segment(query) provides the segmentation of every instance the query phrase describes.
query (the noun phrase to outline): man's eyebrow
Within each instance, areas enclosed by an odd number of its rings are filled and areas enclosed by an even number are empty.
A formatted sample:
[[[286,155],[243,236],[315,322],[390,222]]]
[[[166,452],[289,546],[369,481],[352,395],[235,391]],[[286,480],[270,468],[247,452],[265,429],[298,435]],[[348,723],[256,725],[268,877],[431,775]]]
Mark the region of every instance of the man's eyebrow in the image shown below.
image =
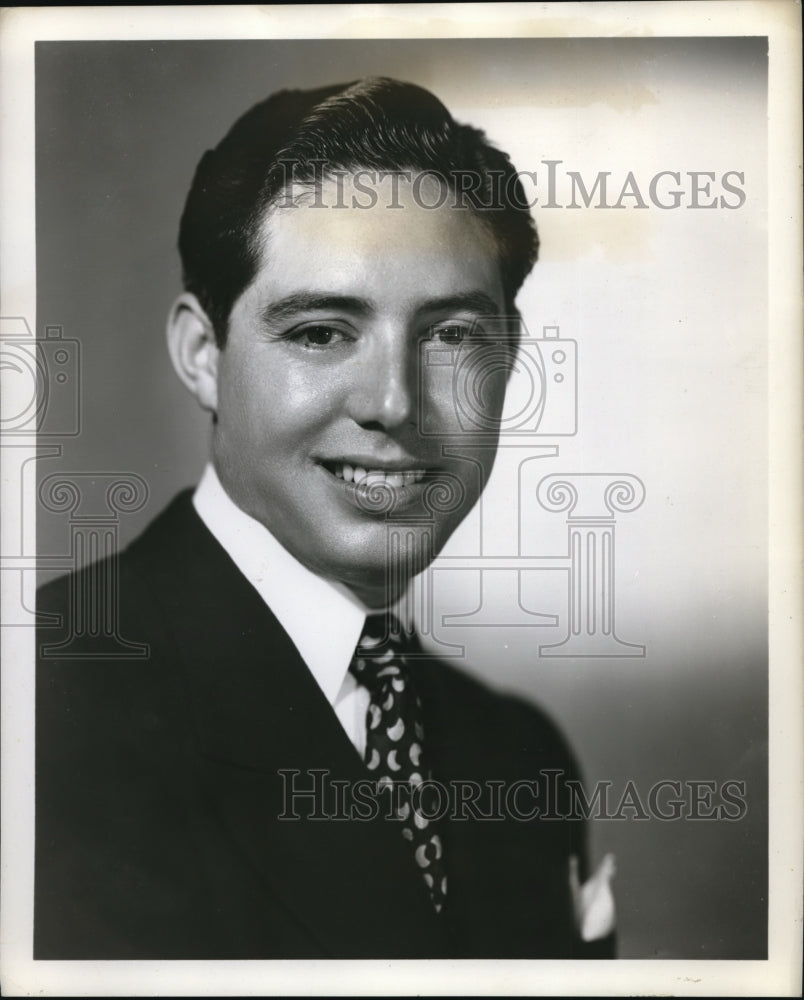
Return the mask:
[[[355,296],[310,291],[294,293],[269,303],[261,312],[262,320],[267,323],[282,322],[300,313],[333,310],[360,316],[366,316],[376,311],[376,306],[371,300]],[[486,293],[478,290],[473,290],[427,300],[417,305],[416,314],[441,313],[465,311],[485,316],[497,316],[501,307]]]
[[[360,297],[316,292],[298,292],[271,302],[260,312],[264,322],[277,322],[285,320],[300,313],[332,310],[343,311],[362,316],[367,315],[375,310],[371,301]]]
[[[448,296],[436,298],[423,303],[417,308],[418,313],[442,312],[444,313],[464,311],[471,312],[484,316],[499,316],[501,306],[484,292],[474,290]]]

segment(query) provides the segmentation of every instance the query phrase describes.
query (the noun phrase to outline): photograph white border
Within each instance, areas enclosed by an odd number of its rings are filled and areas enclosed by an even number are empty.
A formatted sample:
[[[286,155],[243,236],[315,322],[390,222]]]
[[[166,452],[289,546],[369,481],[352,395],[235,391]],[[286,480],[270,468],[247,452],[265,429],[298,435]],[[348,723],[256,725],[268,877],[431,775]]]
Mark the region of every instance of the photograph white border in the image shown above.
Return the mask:
[[[34,41],[41,40],[316,38],[704,36],[768,35],[769,41],[769,360],[770,799],[769,958],[765,961],[622,960],[611,962],[514,961],[362,962],[331,961],[145,962],[35,962],[31,959],[33,916],[34,639],[29,629],[2,630],[2,831],[0,919],[0,983],[4,995],[207,995],[476,994],[620,995],[658,993],[685,996],[800,996],[802,921],[802,618],[801,614],[802,394],[801,7],[796,1],[722,2],[647,3],[413,4],[230,7],[4,8],[0,14],[1,161],[0,166],[0,286],[3,316],[24,316],[35,331]],[[22,526],[2,517],[2,551],[9,551]],[[2,475],[2,496],[21,487]],[[25,530],[36,531],[33,517]]]

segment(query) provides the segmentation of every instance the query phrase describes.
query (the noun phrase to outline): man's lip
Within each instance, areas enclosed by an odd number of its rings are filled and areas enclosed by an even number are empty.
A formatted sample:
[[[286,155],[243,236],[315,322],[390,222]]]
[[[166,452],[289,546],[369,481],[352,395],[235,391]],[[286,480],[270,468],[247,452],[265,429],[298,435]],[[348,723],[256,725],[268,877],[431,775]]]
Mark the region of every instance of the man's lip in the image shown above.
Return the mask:
[[[361,464],[361,460],[354,459],[351,461],[338,459],[319,461],[322,468],[335,479],[356,486],[369,486],[380,483],[390,486],[395,490],[406,489],[429,481],[438,476],[438,470],[430,467],[425,463],[378,462]]]
[[[353,467],[359,467],[369,471],[379,471],[391,473],[422,471],[427,472],[436,471],[431,462],[426,460],[413,457],[407,457],[396,459],[386,459],[362,455],[317,458],[319,463],[331,470],[337,465],[347,464]]]
[[[335,479],[353,488],[370,488],[375,485],[383,484],[392,488],[396,493],[419,486],[438,477],[438,470],[428,467],[426,463],[413,464],[397,462],[378,463],[375,458],[373,465],[367,461],[365,466],[360,464],[361,460],[353,459],[354,464],[347,460],[327,460],[318,460],[320,467]]]

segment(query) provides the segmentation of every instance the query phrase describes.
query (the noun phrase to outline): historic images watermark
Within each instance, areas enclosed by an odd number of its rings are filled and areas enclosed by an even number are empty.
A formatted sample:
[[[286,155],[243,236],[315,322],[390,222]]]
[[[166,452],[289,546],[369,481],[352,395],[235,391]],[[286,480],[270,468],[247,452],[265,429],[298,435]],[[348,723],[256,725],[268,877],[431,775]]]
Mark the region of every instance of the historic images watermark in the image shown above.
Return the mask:
[[[656,209],[664,211],[682,209],[740,209],[747,202],[745,171],[660,169],[650,174],[607,170],[589,171],[572,170],[560,159],[541,159],[537,170],[521,170],[507,176],[501,171],[491,170],[483,174],[467,169],[446,174],[440,170],[408,171],[348,170],[334,166],[324,159],[312,159],[301,168],[296,160],[279,161],[279,181],[284,192],[276,202],[276,208],[371,209],[381,206],[401,210],[400,186],[403,181],[410,185],[414,203],[420,208],[437,210],[443,207],[497,212],[512,204],[523,209]]]
[[[598,781],[589,789],[579,780],[553,769],[540,770],[535,778],[512,781],[500,779],[440,781],[421,777],[415,782],[394,782],[387,778],[352,781],[335,778],[328,769],[279,769],[284,803],[279,820],[373,821],[379,818],[394,820],[413,812],[428,822],[477,820],[491,822],[512,819],[520,822],[560,820],[658,821],[741,821],[748,813],[747,782],[739,779],[716,780],[664,778],[640,790],[632,779],[620,784],[608,780]]]

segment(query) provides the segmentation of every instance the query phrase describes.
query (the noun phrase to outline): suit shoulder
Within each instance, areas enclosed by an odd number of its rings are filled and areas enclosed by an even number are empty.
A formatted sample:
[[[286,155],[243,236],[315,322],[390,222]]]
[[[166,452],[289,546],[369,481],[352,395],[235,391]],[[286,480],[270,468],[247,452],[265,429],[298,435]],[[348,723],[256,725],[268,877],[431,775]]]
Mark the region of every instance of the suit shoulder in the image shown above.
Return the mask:
[[[170,552],[166,540],[176,535],[177,525],[187,520],[191,510],[191,492],[187,490],[180,494],[126,548],[88,563],[66,574],[42,584],[37,590],[37,610],[41,615],[40,632],[47,632],[57,626],[54,617],[64,619],[66,614],[71,621],[76,614],[107,610],[111,604],[128,615],[139,606],[154,605],[150,570],[152,565],[170,559]]]
[[[129,548],[86,565],[41,586],[37,592],[37,717],[41,721],[39,747],[56,738],[63,723],[76,735],[83,724],[88,735],[103,730],[108,739],[122,738],[126,730],[124,720],[140,706],[155,705],[176,685],[174,664],[178,656],[170,626],[169,615],[137,550],[141,540],[165,517],[164,513]]]
[[[558,726],[545,710],[518,694],[493,689],[488,683],[445,661],[437,661],[440,678],[443,683],[444,691],[452,704],[461,706],[467,710],[501,717],[513,724],[523,724],[530,727],[535,724],[558,733]]]
[[[37,590],[37,651],[40,658],[49,656],[64,660],[77,658],[65,647],[73,640],[92,658],[104,657],[106,650],[112,660],[126,655],[125,643],[119,644],[123,635],[151,633],[158,627],[160,615],[147,580],[138,571],[136,566],[122,554],[105,557],[46,583]],[[61,648],[63,653],[59,656],[55,651]]]
[[[432,697],[436,690],[442,713],[450,728],[460,728],[458,739],[468,739],[471,733],[476,742],[478,734],[483,734],[482,743],[489,749],[513,755],[523,760],[534,760],[560,770],[569,776],[578,776],[579,768],[569,743],[557,722],[542,708],[516,694],[493,690],[487,684],[445,661],[436,661],[425,682],[428,696]]]

